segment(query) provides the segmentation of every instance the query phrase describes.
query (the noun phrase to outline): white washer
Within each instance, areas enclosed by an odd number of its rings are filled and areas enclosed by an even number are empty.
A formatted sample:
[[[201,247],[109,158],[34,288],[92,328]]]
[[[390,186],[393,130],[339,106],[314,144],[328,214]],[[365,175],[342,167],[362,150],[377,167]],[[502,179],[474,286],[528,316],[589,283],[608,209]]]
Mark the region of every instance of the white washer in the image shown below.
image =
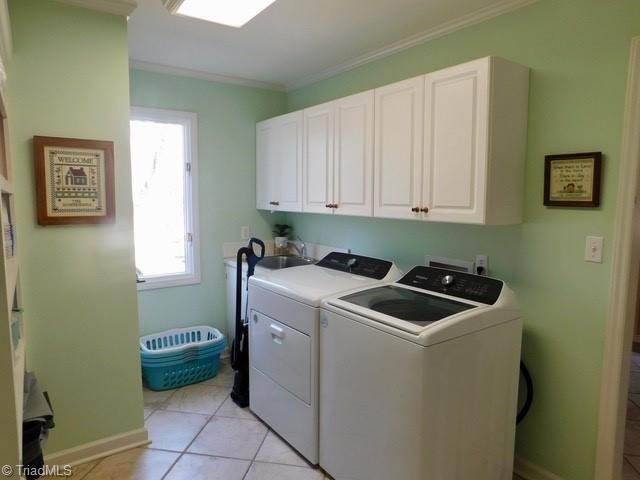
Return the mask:
[[[336,480],[512,480],[522,322],[514,294],[502,281],[438,268],[416,267],[396,283],[369,288],[325,299],[322,304],[320,336],[320,465]]]
[[[397,280],[401,273],[392,262],[349,254],[332,252],[315,265],[303,266],[267,272],[249,279],[249,317],[250,409],[313,464],[318,464],[318,340],[320,305],[322,299],[331,295],[381,283],[386,283]]]

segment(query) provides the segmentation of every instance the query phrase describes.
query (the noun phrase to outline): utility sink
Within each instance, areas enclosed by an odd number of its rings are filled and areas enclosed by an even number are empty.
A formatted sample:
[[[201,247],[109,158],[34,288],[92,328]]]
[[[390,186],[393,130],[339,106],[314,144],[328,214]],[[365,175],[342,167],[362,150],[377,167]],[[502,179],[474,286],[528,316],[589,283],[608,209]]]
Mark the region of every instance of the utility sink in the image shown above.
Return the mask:
[[[316,263],[315,259],[293,255],[278,255],[274,256],[267,256],[258,262],[257,266],[271,270],[277,270],[286,268],[306,265],[310,265]]]

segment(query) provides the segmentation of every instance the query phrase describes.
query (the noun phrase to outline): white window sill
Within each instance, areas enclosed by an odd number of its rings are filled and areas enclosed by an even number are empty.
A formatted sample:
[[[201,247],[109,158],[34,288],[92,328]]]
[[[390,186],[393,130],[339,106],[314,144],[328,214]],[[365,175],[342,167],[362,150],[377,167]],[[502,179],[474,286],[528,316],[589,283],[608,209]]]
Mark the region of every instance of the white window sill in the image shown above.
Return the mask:
[[[192,285],[200,284],[201,280],[199,275],[181,275],[177,276],[171,276],[145,279],[145,281],[137,284],[137,290],[140,291],[168,288]]]

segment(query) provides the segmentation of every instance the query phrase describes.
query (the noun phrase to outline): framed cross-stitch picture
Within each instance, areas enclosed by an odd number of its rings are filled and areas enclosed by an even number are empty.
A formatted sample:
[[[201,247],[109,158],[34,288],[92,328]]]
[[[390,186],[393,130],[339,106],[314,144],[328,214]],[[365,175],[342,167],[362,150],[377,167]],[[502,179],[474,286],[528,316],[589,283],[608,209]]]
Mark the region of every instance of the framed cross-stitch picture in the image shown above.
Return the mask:
[[[546,155],[545,160],[544,185],[544,205],[549,206],[580,207],[598,207],[600,203],[600,193],[602,158],[602,152],[583,153],[554,155]]]
[[[36,187],[37,218],[39,225],[91,224],[112,223],[115,219],[114,176],[114,153],[113,142],[92,140],[34,136],[33,143],[35,167]]]

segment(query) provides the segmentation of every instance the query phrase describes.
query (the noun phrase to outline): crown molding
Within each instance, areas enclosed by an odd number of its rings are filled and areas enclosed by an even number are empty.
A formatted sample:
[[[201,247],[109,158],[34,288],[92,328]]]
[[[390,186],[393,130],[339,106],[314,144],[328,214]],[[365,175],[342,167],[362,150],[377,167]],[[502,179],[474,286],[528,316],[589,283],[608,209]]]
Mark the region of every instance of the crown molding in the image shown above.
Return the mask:
[[[505,0],[462,16],[401,40],[337,65],[308,76],[289,82],[285,86],[288,92],[317,82],[356,68],[363,65],[424,43],[476,24],[507,13],[537,2],[539,0]]]
[[[313,74],[285,84],[274,83],[201,71],[131,59],[129,63],[131,69],[174,75],[276,91],[288,92],[317,82],[356,68],[360,66],[427,42],[473,25],[510,12],[537,2],[539,0],[504,0],[497,3],[460,17],[363,55]],[[122,2],[129,3],[135,0],[57,0],[67,3],[76,4]]]
[[[280,84],[218,74],[165,65],[130,59],[129,64],[130,69],[140,70],[199,79],[228,84],[232,84],[237,85],[281,92],[285,91],[284,85]]]
[[[137,8],[137,4],[136,0],[58,0],[59,2],[75,6],[94,10],[122,16],[128,16]]]

